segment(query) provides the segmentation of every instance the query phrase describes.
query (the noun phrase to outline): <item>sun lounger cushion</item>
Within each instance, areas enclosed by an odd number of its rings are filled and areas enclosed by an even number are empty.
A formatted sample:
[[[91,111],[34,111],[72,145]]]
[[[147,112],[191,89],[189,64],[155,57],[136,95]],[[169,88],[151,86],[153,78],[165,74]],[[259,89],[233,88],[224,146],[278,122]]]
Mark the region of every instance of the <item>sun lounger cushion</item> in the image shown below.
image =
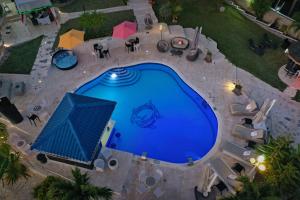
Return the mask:
[[[232,131],[232,135],[233,135],[242,139],[243,139],[256,142],[257,143],[264,143],[264,141],[266,134],[264,130],[260,129],[252,129],[239,124],[235,126]]]
[[[257,112],[257,106],[255,102],[255,101],[251,100],[249,104],[245,105],[246,104],[237,104],[239,103],[231,104],[230,107],[230,111],[232,115],[255,115]]]
[[[225,155],[229,156],[238,161],[250,166],[252,166],[250,162],[250,158],[255,157],[255,152],[252,150],[247,149],[236,144],[226,141],[225,140],[222,146],[222,151]]]

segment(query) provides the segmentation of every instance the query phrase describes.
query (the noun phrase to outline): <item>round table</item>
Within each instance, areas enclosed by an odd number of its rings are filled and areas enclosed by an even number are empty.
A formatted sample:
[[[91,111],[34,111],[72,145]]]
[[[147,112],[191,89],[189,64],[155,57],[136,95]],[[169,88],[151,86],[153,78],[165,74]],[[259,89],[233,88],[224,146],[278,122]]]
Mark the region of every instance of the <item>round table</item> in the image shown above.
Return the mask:
[[[146,176],[145,184],[149,187],[151,187],[155,185],[156,183],[156,179],[154,177],[150,176],[148,176],[147,178]]]
[[[97,51],[99,51],[99,56],[100,58],[104,58],[103,52],[102,51],[103,47],[100,43],[96,48]]]

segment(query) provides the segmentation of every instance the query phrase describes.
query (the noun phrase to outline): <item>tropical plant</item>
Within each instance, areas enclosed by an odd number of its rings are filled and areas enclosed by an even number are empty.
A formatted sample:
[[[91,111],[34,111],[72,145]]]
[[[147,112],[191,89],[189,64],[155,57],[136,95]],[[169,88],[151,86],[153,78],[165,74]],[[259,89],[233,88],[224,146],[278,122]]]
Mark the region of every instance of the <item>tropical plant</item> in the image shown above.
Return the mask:
[[[282,197],[283,195],[288,198],[291,196],[295,195],[295,191],[296,193],[299,188],[300,182],[300,144],[295,147],[291,137],[286,136],[284,137],[279,137],[275,139],[271,136],[269,144],[262,145],[257,148],[258,153],[265,155],[266,160],[265,164],[267,169],[263,174],[265,179],[268,184],[277,189]]]
[[[261,20],[266,12],[270,10],[272,2],[271,0],[252,0],[250,4],[251,8],[254,10],[255,14],[257,17],[257,18]]]
[[[7,142],[8,134],[7,129],[5,124],[1,123],[0,124],[0,144]]]
[[[300,12],[295,12],[293,16],[294,21],[293,22],[290,26],[289,29],[293,29],[291,28],[295,29],[293,30],[296,34],[300,29]]]
[[[182,6],[181,5],[178,0],[171,0],[169,1],[171,5],[172,18],[172,22],[176,23],[180,14],[183,10]]]
[[[223,200],[255,200],[253,199],[260,200],[282,200],[276,194],[275,190],[269,185],[264,182],[250,182],[249,178],[247,177],[242,177],[241,176],[240,181],[243,182],[243,189],[242,191],[237,193],[237,195],[228,197],[227,198],[223,198]]]
[[[94,186],[89,183],[89,178],[87,173],[81,174],[80,170],[77,168],[74,170],[72,170],[73,182],[64,180],[63,179],[51,176],[47,177],[41,184],[34,188],[33,196],[37,199],[42,200],[50,199],[56,200],[60,199],[69,200],[81,200],[100,199],[111,200],[113,194],[112,190],[106,187],[101,188]]]
[[[8,144],[2,143],[4,144],[0,144],[0,179],[2,180],[3,186],[5,182],[8,185],[12,185],[16,183],[20,178],[24,178],[26,179],[31,176],[28,174],[28,170],[25,165],[21,163],[19,153],[11,152],[10,146]]]

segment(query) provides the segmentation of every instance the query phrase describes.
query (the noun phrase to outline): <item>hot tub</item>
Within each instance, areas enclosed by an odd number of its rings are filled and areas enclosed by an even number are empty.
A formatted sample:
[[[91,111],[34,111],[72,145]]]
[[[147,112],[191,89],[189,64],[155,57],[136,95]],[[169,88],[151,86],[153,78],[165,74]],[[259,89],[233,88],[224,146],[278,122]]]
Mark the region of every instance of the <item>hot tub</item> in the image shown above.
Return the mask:
[[[52,57],[52,65],[56,66],[58,69],[65,70],[71,69],[76,66],[78,62],[78,58],[77,57],[74,53],[73,51],[69,50],[57,50]]]

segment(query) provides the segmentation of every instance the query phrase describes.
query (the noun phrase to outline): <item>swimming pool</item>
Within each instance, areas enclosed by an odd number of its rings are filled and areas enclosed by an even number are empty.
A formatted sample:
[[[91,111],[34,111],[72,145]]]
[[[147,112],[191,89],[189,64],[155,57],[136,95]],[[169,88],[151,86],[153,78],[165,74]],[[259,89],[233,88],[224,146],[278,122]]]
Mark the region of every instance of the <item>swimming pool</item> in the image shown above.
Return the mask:
[[[147,151],[147,157],[173,163],[187,163],[188,159],[198,160],[207,154],[214,145],[217,137],[218,127],[218,121],[212,109],[206,101],[180,78],[174,70],[167,66],[155,63],[144,63],[128,67],[113,69],[107,71],[95,79],[85,84],[75,91],[79,94],[118,102],[111,118],[116,121],[115,127],[106,145],[106,146],[120,150],[140,155]]]

